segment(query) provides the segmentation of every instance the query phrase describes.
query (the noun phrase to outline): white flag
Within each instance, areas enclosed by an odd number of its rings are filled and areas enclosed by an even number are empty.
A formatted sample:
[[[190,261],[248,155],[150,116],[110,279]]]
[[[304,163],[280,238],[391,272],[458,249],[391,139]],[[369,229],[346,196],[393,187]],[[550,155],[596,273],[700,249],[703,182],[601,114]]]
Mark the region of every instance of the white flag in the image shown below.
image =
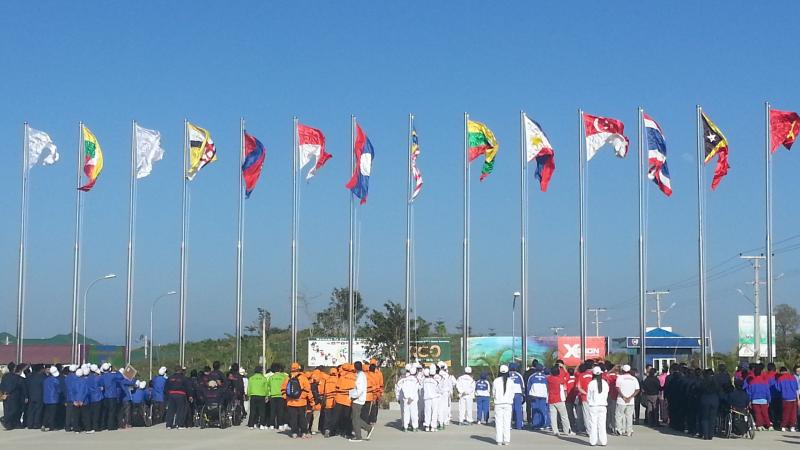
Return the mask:
[[[51,165],[58,161],[59,157],[56,146],[53,142],[48,134],[42,131],[28,127],[28,140],[27,144],[28,148],[28,171],[36,164],[46,165]]]
[[[152,172],[153,163],[162,159],[165,151],[161,148],[160,139],[160,133],[157,131],[143,128],[136,124],[135,130],[136,146],[136,179],[147,177]]]

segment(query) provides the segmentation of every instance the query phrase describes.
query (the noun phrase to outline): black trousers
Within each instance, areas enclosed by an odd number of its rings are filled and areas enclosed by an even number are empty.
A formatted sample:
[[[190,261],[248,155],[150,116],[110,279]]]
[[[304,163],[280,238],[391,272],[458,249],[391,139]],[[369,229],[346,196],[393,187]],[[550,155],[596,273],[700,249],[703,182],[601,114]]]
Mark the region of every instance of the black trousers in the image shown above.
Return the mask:
[[[93,402],[88,406],[89,410],[90,418],[91,429],[95,431],[101,431],[103,427],[102,420],[101,421],[102,415],[102,403],[98,402]]]
[[[155,401],[152,405],[152,424],[154,425],[160,423],[164,420],[165,404],[162,400],[162,402]]]
[[[56,417],[57,412],[60,404],[44,404],[43,421],[42,425],[45,429],[52,430],[57,428]]]
[[[103,400],[104,428],[108,430],[117,430],[119,421],[118,419],[117,406],[117,400],[112,398],[107,398]]]
[[[339,404],[336,404],[327,416],[325,422],[325,429],[332,434],[341,434],[346,436],[350,435],[352,431],[351,416],[351,407]]]
[[[301,437],[303,436],[308,427],[306,419],[306,406],[296,407],[287,407],[288,425],[290,426],[292,434]]]
[[[286,415],[285,410],[286,408],[285,399],[278,397],[270,397],[270,408],[269,425],[277,428],[285,424],[286,424]]]
[[[123,401],[120,406],[119,421],[119,427],[123,429],[127,428],[132,426],[131,421],[131,403],[127,401]]]
[[[11,394],[3,403],[4,412],[3,419],[3,426],[8,430],[16,429],[21,427],[21,417],[23,410],[20,400],[16,394]]]
[[[366,401],[362,407],[361,410],[361,417],[364,422],[369,423],[370,412],[372,405],[373,401]]]
[[[263,396],[251,396],[249,401],[250,403],[250,412],[248,420],[248,427],[257,426],[255,427],[265,426],[267,422],[266,417],[266,398]]]
[[[331,410],[324,408],[324,404],[323,406],[319,411],[318,422],[318,432],[323,433],[325,429],[325,424],[327,412]]]
[[[719,397],[716,395],[703,395],[700,400],[700,409],[699,416],[701,428],[700,431],[704,439],[710,439],[713,437],[718,414],[719,404]]]
[[[187,415],[187,399],[185,395],[177,394],[169,394],[166,415],[166,424],[167,428],[185,427],[185,422]]]
[[[91,419],[91,415],[90,404],[85,404],[80,407],[80,414],[82,430],[84,431],[88,431],[92,430]]]
[[[25,418],[25,423],[28,429],[37,429],[41,428],[42,424],[43,404],[41,401],[29,401],[26,409]]]
[[[66,410],[66,417],[65,430],[69,432],[81,432],[80,418],[81,419],[80,415],[81,413],[80,408],[71,403],[67,403]]]
[[[373,425],[377,423],[377,419],[379,408],[380,410],[379,405],[377,400],[371,403],[369,413],[369,417],[368,424]]]

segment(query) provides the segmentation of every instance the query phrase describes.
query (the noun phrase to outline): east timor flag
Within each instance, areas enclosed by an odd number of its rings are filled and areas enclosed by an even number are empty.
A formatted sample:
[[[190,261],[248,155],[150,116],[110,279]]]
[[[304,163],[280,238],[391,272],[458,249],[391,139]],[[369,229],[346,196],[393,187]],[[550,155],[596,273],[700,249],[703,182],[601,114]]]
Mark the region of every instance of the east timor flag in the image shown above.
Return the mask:
[[[728,158],[728,143],[724,135],[720,130],[710,119],[704,112],[701,112],[703,131],[703,138],[705,154],[704,162],[707,163],[716,155],[717,161],[711,186],[712,190],[716,189],[721,180],[727,173],[729,169]]]

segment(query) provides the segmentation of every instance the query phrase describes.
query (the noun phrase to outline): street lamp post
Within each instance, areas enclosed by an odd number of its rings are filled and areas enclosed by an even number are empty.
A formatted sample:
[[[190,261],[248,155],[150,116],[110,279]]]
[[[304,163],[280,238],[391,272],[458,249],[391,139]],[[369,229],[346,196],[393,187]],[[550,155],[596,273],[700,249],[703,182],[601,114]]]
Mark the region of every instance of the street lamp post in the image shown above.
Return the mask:
[[[87,310],[87,302],[88,294],[91,288],[98,282],[103,280],[116,278],[116,274],[110,272],[109,274],[94,280],[88,286],[84,293],[83,306],[83,325],[82,329],[83,339],[83,355],[82,362],[86,364],[86,332]]]
[[[515,355],[515,311],[516,301],[521,295],[519,291],[513,293],[512,308],[512,341],[511,345],[512,349],[512,357],[511,359],[514,363]]]
[[[177,294],[177,291],[173,290],[163,294],[156,298],[151,306],[150,314],[149,341],[149,375],[152,380],[153,373],[153,345],[154,341],[153,334],[153,321],[154,309],[158,301],[162,298],[168,296]]]

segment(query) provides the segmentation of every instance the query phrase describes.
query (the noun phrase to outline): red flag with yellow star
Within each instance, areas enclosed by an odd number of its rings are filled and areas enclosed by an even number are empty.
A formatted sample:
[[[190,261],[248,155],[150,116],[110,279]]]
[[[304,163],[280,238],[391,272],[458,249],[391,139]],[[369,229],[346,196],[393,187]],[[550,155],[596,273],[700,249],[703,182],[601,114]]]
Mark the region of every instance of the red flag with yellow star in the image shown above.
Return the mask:
[[[800,116],[795,112],[782,111],[771,109],[770,115],[771,152],[775,152],[781,144],[789,151],[792,145],[795,141],[798,134],[800,134]]]

